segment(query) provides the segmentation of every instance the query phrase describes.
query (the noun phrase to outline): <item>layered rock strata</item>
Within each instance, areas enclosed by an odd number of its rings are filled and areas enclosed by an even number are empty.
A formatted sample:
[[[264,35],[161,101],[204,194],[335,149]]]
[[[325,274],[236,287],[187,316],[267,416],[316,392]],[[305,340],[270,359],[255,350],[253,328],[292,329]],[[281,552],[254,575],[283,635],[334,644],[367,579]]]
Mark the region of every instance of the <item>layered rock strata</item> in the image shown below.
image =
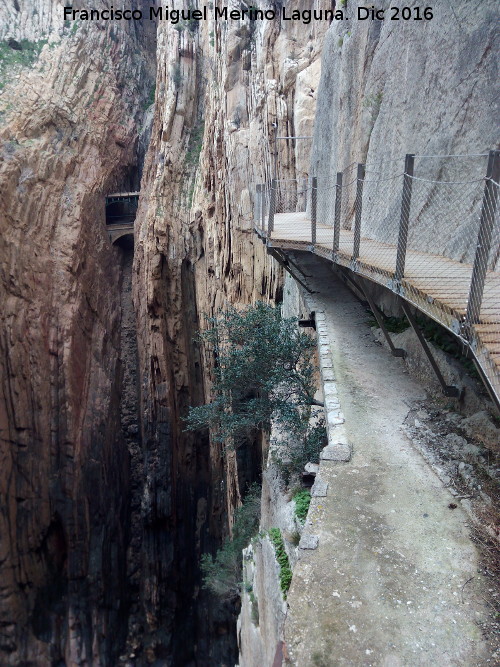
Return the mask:
[[[39,0],[36,5],[21,0],[1,6],[1,38],[23,40],[23,49],[31,49],[29,40],[48,40],[32,67],[14,67],[14,77],[7,77],[0,101],[1,180],[0,245],[0,457],[0,663],[5,664],[116,664],[117,652],[125,637],[128,600],[125,557],[128,543],[129,487],[128,451],[121,434],[120,401],[122,369],[120,359],[120,263],[106,236],[103,195],[121,187],[135,167],[135,141],[151,81],[151,34],[111,25],[64,26],[58,2]]]
[[[145,562],[143,599],[150,599],[148,629],[153,638],[158,627],[166,628],[167,659],[177,664],[234,664],[237,658],[234,607],[216,607],[201,589],[197,564],[202,553],[214,550],[228,532],[234,510],[247,484],[259,476],[261,467],[260,442],[248,452],[229,452],[199,436],[184,432],[182,420],[189,406],[210,399],[209,370],[214,360],[193,342],[193,333],[204,324],[203,314],[212,315],[221,307],[281,296],[281,271],[267,255],[252,231],[255,183],[267,180],[273,172],[274,124],[280,134],[311,136],[322,36],[328,25],[310,25],[307,30],[278,21],[258,23],[232,21],[175,27],[165,23],[159,26],[156,112],[143,180],[135,265],[134,299],[138,310],[142,403],[141,412],[144,417],[146,535],[164,542],[162,561]],[[306,173],[310,143],[278,141],[279,160],[287,177]],[[178,640],[173,631],[176,627],[186,628],[196,640],[194,647]],[[153,599],[147,594],[154,590],[161,592]],[[150,654],[158,655],[157,645]]]

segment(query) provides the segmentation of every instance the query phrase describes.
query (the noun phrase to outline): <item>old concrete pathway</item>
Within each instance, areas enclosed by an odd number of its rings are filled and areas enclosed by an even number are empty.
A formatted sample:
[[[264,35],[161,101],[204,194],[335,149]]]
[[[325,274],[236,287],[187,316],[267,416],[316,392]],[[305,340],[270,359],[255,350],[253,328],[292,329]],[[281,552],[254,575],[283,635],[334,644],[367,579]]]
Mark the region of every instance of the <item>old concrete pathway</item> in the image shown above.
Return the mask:
[[[294,571],[285,630],[285,640],[291,664],[302,667],[369,666],[397,667],[450,666],[478,667],[495,664],[478,626],[488,619],[475,547],[468,537],[467,517],[461,508],[449,509],[454,499],[400,430],[411,405],[425,394],[425,390],[405,373],[403,361],[390,356],[386,349],[373,342],[365,310],[334,276],[326,263],[305,253],[300,260],[307,274],[314,263],[314,280],[307,281],[319,293],[312,295],[318,312],[323,309],[341,409],[345,418],[344,432],[354,451],[348,463],[322,461],[319,476],[329,486],[326,497],[313,498],[305,532],[320,537],[317,550],[304,550]]]

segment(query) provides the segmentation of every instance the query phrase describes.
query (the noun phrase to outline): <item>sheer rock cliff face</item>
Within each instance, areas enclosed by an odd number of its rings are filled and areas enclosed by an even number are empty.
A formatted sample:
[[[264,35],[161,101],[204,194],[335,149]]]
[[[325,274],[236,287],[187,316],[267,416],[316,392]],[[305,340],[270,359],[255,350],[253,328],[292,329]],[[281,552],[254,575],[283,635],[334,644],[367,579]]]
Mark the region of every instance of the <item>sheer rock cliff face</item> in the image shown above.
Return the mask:
[[[13,0],[0,9],[0,39],[47,41],[32,67],[14,66],[0,97],[0,319],[0,663],[5,664],[115,665],[125,644],[131,664],[233,664],[236,658],[233,605],[217,605],[200,589],[199,556],[218,547],[247,483],[259,475],[261,453],[259,442],[251,456],[223,452],[203,435],[186,433],[181,417],[209,396],[208,370],[212,362],[192,340],[205,312],[212,315],[220,306],[280,296],[281,272],[252,234],[253,187],[272,173],[273,122],[282,135],[311,135],[322,38],[328,24],[242,23],[183,25],[179,31],[165,22],[158,26],[156,108],[143,175],[141,204],[136,221],[133,291],[137,318],[139,414],[135,422],[134,349],[127,276],[131,255],[109,245],[105,228],[103,195],[132,185],[138,167],[136,146],[151,85],[152,24],[84,23],[64,25],[60,3],[50,0]],[[307,174],[308,144],[277,143],[283,177]],[[289,7],[307,8],[308,3],[296,1]]]
[[[177,29],[165,23],[159,26],[156,113],[144,172],[136,238],[134,297],[137,308],[145,465],[145,540],[162,544],[162,560],[145,555],[143,578],[143,598],[148,611],[146,649],[150,656],[166,655],[177,664],[234,664],[236,658],[234,611],[230,605],[216,606],[201,588],[197,564],[203,552],[213,551],[227,531],[234,511],[247,484],[259,475],[261,456],[259,442],[248,459],[237,452],[225,452],[201,435],[184,432],[182,419],[189,407],[210,397],[208,370],[212,362],[192,339],[206,315],[233,303],[247,303],[256,298],[271,299],[280,293],[281,273],[252,232],[254,187],[272,174],[273,122],[283,135],[311,135],[322,37],[329,24],[312,24],[308,27],[263,21],[259,24],[231,22],[201,23],[197,29]],[[285,177],[307,171],[308,150],[282,141],[278,146]],[[190,645],[179,632],[179,627],[197,642]],[[162,638],[155,628],[163,628]]]
[[[400,158],[405,152],[458,153],[494,147],[493,93],[485,86],[494,66],[491,26],[495,0],[487,0],[473,13],[464,0],[417,31],[387,22],[337,22],[328,32],[320,65],[327,22],[245,21],[158,24],[122,22],[64,24],[61,4],[55,0],[9,0],[0,7],[0,38],[38,42],[24,47],[39,58],[31,68],[20,62],[7,73],[0,104],[0,664],[116,665],[119,651],[126,645],[129,664],[230,665],[237,661],[233,604],[218,605],[200,588],[199,558],[220,545],[247,484],[259,476],[262,454],[260,442],[250,453],[224,452],[205,435],[185,432],[182,419],[190,407],[210,399],[209,371],[213,362],[192,336],[219,307],[281,297],[282,273],[252,232],[255,185],[272,177],[276,159],[280,178],[299,178],[312,173],[334,179],[337,170],[354,161]],[[151,90],[155,44],[157,61],[156,100],[150,140],[142,173],[141,200],[135,227],[135,255],[110,246],[105,228],[103,195],[117,189],[135,187],[147,136],[144,107]],[[275,140],[275,136],[312,136],[319,88],[311,169],[311,140]],[[291,0],[286,9],[311,9],[307,0]],[[130,296],[130,273],[137,332],[136,350]],[[425,56],[436,47],[440,54],[431,62]],[[459,175],[437,169],[425,175]],[[461,179],[477,174],[473,166]],[[109,3],[95,0],[97,10]]]
[[[43,0],[32,2],[4,3],[0,12],[1,38],[49,40],[32,68],[21,68],[4,88],[0,102],[0,331],[0,663],[4,665],[34,664],[116,664],[116,653],[126,629],[127,591],[125,556],[128,538],[128,456],[120,425],[120,276],[118,251],[110,246],[105,229],[103,195],[119,187],[135,162],[134,145],[147,87],[152,85],[148,35],[110,26],[81,26],[75,31],[63,26],[60,3]]]

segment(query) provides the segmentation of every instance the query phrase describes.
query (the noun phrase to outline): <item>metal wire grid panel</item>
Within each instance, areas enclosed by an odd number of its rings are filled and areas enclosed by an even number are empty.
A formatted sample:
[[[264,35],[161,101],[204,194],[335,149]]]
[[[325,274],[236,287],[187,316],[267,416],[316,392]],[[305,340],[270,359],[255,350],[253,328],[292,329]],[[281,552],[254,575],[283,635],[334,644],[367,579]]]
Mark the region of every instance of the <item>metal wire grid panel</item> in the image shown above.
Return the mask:
[[[312,179],[304,179],[274,180],[269,184],[257,185],[254,201],[254,224],[260,234],[267,236],[274,231],[274,222],[275,216],[279,216],[281,227],[285,224],[291,224],[292,228],[301,229],[309,213],[312,189],[311,184]]]
[[[290,180],[280,180],[276,181],[275,213],[283,214],[299,212],[306,213],[308,205],[308,198],[310,194],[309,179]]]
[[[264,184],[258,184],[256,190],[254,200],[254,226],[261,232],[265,232],[265,224],[269,211],[269,188]]]
[[[358,198],[356,209],[357,216],[360,221],[360,239],[356,256],[358,263],[376,266],[381,272],[389,277],[393,277],[396,270],[397,249],[401,212],[403,181],[403,173],[378,179],[376,174],[365,173],[365,177],[360,184],[362,188],[362,196]]]
[[[486,178],[468,180],[435,180],[414,174],[414,156],[408,156],[405,164],[396,159],[387,165],[350,165],[334,179],[321,177],[304,181],[275,181],[268,190],[262,186],[260,199],[267,212],[258,219],[268,221],[268,235],[289,247],[312,247],[317,252],[389,287],[462,337],[497,375],[497,391],[500,396],[500,212],[498,176],[500,152],[491,152]],[[460,176],[460,168],[445,169],[441,166],[437,171],[447,178]]]

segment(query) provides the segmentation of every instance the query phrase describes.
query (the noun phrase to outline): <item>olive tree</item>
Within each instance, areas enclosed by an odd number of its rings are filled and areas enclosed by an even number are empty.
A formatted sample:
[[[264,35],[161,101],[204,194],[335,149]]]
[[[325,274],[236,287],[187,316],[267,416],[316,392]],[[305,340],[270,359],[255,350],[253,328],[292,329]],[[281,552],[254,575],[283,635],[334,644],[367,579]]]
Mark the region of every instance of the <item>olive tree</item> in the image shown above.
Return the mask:
[[[258,302],[241,310],[229,308],[207,319],[207,328],[198,335],[209,354],[213,354],[212,401],[205,405],[191,408],[186,421],[188,430],[209,429],[213,439],[230,447],[244,446],[261,430],[272,431],[280,443],[281,458],[277,461],[287,484],[292,472],[300,472],[305,462],[317,459],[326,435],[324,419],[317,417],[311,420],[311,406],[322,406],[315,398],[315,371],[312,361],[316,344],[309,335],[298,328],[296,318],[283,318],[280,308]],[[232,537],[226,539],[215,555],[204,554],[201,563],[204,585],[219,597],[239,596],[241,585],[241,552],[259,526],[260,489],[252,487],[236,514]]]
[[[309,425],[311,405],[322,405],[314,399],[315,387],[312,359],[316,344],[309,335],[297,328],[297,318],[284,318],[279,307],[273,307],[262,302],[258,302],[240,311],[232,307],[218,312],[215,317],[207,318],[207,328],[198,335],[214,356],[212,401],[205,405],[191,408],[186,421],[189,431],[209,427],[212,438],[229,446],[236,446],[259,430],[270,430],[271,422],[278,431],[306,440],[311,436]]]

